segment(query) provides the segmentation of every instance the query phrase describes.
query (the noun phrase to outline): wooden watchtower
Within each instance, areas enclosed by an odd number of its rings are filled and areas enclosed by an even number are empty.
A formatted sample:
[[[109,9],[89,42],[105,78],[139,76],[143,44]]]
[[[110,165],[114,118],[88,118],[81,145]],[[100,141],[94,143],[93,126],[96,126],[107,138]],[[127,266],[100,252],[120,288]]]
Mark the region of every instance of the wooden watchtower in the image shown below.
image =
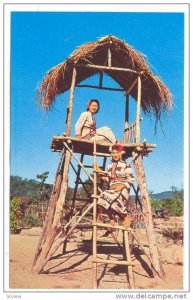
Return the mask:
[[[146,179],[143,164],[143,157],[148,155],[156,145],[141,141],[140,136],[140,131],[141,109],[146,113],[155,113],[155,120],[159,120],[162,111],[171,109],[172,103],[172,98],[170,92],[157,76],[152,73],[143,55],[121,40],[113,36],[109,35],[94,42],[85,44],[77,49],[67,60],[51,69],[44,79],[40,86],[39,91],[40,100],[42,105],[45,109],[49,109],[57,95],[70,90],[69,102],[66,115],[66,131],[65,135],[53,137],[51,147],[52,151],[61,152],[61,158],[56,175],[46,219],[41,237],[39,241],[32,268],[33,272],[39,273],[43,272],[45,265],[51,258],[56,251],[62,244],[66,244],[68,238],[76,226],[80,221],[89,211],[93,211],[93,255],[94,277],[94,288],[96,288],[97,272],[96,232],[97,228],[96,209],[97,211],[96,200],[97,189],[96,180],[96,174],[92,177],[89,173],[84,165],[83,160],[85,155],[93,156],[95,161],[98,154],[103,157],[103,168],[105,168],[107,156],[110,156],[108,148],[112,145],[102,144],[97,144],[90,141],[78,140],[71,136],[71,128],[73,109],[74,92],[76,88],[93,88],[102,90],[121,91],[125,98],[125,114],[123,139],[124,147],[126,151],[126,158],[130,158],[135,170],[137,182],[137,188],[133,188],[137,197],[139,192],[141,196],[141,201],[145,227],[149,245],[149,257],[154,270],[160,278],[165,277],[156,243],[152,219],[150,200],[147,190]],[[84,188],[84,184],[80,178],[80,174],[82,170],[84,171],[94,184],[94,195],[85,200],[79,210],[75,212],[74,208],[76,207],[78,185],[81,183]],[[64,208],[68,184],[69,167],[72,167],[76,175],[75,187],[70,215],[65,216]],[[129,125],[129,106],[130,96],[137,101],[136,110],[136,121]],[[119,84],[119,88],[106,87],[103,83],[103,78],[104,72]],[[85,79],[97,74],[99,79],[98,85],[85,85],[80,83]],[[78,167],[77,171],[71,163],[72,156],[76,159]],[[128,264],[128,270],[132,265],[129,261],[129,255],[126,251]],[[64,218],[68,219],[64,227],[62,226]],[[129,247],[126,238],[125,240],[125,247]],[[75,155],[80,153],[80,159]],[[135,284],[130,284],[133,289]],[[76,219],[75,223],[71,221]],[[129,276],[133,274],[130,271]],[[105,263],[112,263],[108,261]]]

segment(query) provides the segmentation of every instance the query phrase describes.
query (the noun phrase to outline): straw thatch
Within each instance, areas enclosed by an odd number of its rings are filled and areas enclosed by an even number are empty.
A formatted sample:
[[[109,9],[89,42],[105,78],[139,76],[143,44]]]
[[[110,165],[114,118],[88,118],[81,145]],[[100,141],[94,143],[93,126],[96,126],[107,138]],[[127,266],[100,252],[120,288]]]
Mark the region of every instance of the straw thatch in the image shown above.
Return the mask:
[[[99,70],[85,67],[86,64],[102,65],[107,66],[107,58],[108,48],[110,47],[112,55],[112,67],[127,68],[134,70],[138,72],[142,72],[141,76],[142,82],[142,100],[141,104],[142,108],[145,113],[153,112],[158,120],[159,120],[161,111],[168,110],[172,107],[172,97],[170,92],[160,79],[150,70],[148,63],[143,54],[135,50],[130,46],[121,40],[113,36],[109,35],[94,42],[87,43],[81,46],[71,54],[71,56],[63,62],[51,69],[44,79],[39,88],[38,94],[41,104],[45,109],[49,109],[52,105],[57,95],[61,94],[69,89],[71,84],[73,66],[77,66],[77,73],[76,84],[93,75],[99,73]],[[105,70],[104,72],[117,82],[124,90],[128,89],[137,76],[137,73],[116,71],[110,70]],[[137,84],[131,92],[131,96],[136,99],[137,99]]]

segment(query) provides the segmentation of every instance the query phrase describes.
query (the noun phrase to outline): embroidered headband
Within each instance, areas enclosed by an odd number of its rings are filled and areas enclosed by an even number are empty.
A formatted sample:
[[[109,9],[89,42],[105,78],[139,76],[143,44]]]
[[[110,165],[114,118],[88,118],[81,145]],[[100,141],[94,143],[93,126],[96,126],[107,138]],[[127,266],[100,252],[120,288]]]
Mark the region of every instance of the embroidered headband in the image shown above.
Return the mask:
[[[124,147],[120,144],[116,144],[112,145],[109,149],[110,153],[111,152],[114,150],[120,152],[122,153],[120,154],[125,154]]]

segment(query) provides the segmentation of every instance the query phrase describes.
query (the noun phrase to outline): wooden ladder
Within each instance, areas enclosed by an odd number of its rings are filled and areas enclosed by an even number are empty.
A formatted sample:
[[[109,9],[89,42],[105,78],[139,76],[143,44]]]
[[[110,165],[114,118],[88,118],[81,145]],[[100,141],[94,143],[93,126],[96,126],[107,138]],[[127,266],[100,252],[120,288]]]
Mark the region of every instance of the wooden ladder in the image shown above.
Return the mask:
[[[135,283],[134,279],[133,270],[134,265],[131,259],[130,247],[129,238],[131,234],[129,229],[126,228],[122,226],[113,226],[108,224],[97,222],[97,198],[98,200],[97,191],[98,191],[97,186],[97,174],[98,173],[94,172],[94,185],[93,206],[93,289],[97,289],[98,285],[97,274],[97,264],[102,263],[104,264],[123,265],[127,266],[127,272],[128,278],[129,288],[134,289],[135,289]],[[98,257],[97,248],[97,228],[105,228],[113,230],[121,230],[123,235],[123,244],[125,255],[125,260],[119,260],[103,259]],[[96,160],[97,156],[101,156],[104,154],[96,152],[96,142],[94,142],[94,149],[93,153],[94,159],[94,165],[96,164]]]
[[[77,170],[74,166],[71,161],[70,164],[71,166],[76,175],[75,184],[75,186],[72,199],[71,210],[68,222],[69,226],[65,226],[66,231],[70,230],[71,226],[71,223],[72,219],[75,219],[79,217],[73,218],[76,216],[74,210],[76,207],[76,202],[78,201],[85,202],[85,206],[84,204],[80,210],[83,214],[88,202],[90,204],[92,200],[93,202],[91,191],[88,191],[87,187],[88,181],[86,184],[81,178],[81,171],[84,170],[84,171],[90,179],[91,180],[90,173],[86,170],[93,167],[94,166],[87,164],[86,166],[84,163],[85,154],[81,154],[80,159],[77,158],[73,152],[72,154],[78,163]],[[78,189],[80,185],[82,186],[87,195],[87,198],[81,198],[77,197],[78,191]],[[104,155],[106,154],[100,154],[103,158],[102,165],[100,166],[104,171],[106,166],[107,156]],[[65,239],[63,247],[63,253],[66,253],[67,239]],[[117,239],[113,236],[113,232],[112,234],[112,235],[115,240]],[[90,184],[93,185],[93,182],[91,181]],[[92,206],[91,209],[92,211]],[[80,216],[80,211],[79,214]]]
[[[116,243],[117,241],[114,232],[116,230],[121,230],[123,234],[123,241],[126,259],[122,261],[102,260],[106,264],[115,264],[128,266],[128,271],[129,283],[131,288],[135,287],[133,272],[133,264],[131,260],[129,237],[131,237],[135,240],[149,260],[153,268],[161,279],[163,272],[157,249],[156,244],[151,213],[147,214],[146,212],[151,212],[149,205],[144,170],[141,157],[134,153],[133,158],[134,165],[136,172],[144,208],[145,223],[147,235],[149,242],[149,254],[147,251],[140,243],[132,228],[128,229],[121,226],[111,226],[107,224],[97,222],[97,192],[102,190],[97,185],[97,176],[94,171],[94,177],[92,177],[83,164],[83,157],[79,160],[73,151],[66,142],[63,142],[64,146],[60,163],[57,172],[48,210],[45,224],[36,251],[32,267],[32,272],[37,273],[42,273],[46,264],[56,252],[62,244],[64,245],[63,250],[65,251],[67,241],[73,231],[88,213],[93,213],[93,223],[90,224],[93,230],[93,264],[94,272],[93,281],[94,288],[97,288],[97,264],[102,262],[101,260],[97,255],[97,228],[111,228],[111,234]],[[85,203],[70,219],[66,224],[62,224],[62,213],[66,198],[66,194],[68,179],[68,172],[72,155],[80,167],[86,174],[93,184],[94,190],[93,200],[91,199],[83,199]],[[94,147],[92,152],[94,159],[94,163],[96,163],[96,157],[100,156],[104,158],[110,156],[110,154],[97,152],[96,149],[96,143],[94,143]],[[78,178],[80,178],[79,169],[75,172],[77,176],[77,185],[82,182]],[[78,195],[74,195],[74,201],[79,200],[75,197]],[[135,191],[138,195],[138,190]],[[78,191],[78,185],[76,189]],[[122,246],[117,243],[120,247]]]

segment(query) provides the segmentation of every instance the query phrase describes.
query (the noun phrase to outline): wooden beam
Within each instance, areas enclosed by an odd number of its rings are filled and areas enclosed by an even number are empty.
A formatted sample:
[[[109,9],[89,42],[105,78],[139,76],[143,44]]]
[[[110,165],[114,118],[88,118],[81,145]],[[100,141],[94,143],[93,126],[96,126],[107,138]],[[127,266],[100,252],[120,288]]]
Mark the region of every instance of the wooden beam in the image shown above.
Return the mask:
[[[116,91],[120,92],[124,92],[125,90],[121,88],[113,88],[103,87],[99,85],[100,86],[91,85],[87,85],[77,84],[76,87],[83,88],[91,88],[103,90]]]
[[[89,193],[89,192],[85,186],[85,184],[80,177],[80,173],[78,176],[78,173],[74,166],[73,165],[71,161],[70,164],[73,170],[77,176],[78,177],[79,175],[79,183],[76,179],[75,185],[72,202],[76,201],[77,199],[76,194],[77,196],[78,184],[82,184],[82,185],[88,196],[90,196]],[[79,168],[81,168],[80,165]]]
[[[144,253],[144,254],[148,259],[150,262],[152,266],[152,267],[156,273],[157,273],[157,272],[156,268],[155,268],[152,260],[149,254],[145,248],[139,241],[139,240],[133,230],[132,229],[131,233],[133,237],[136,241],[138,245]],[[158,275],[159,277],[159,274]]]
[[[132,90],[136,84],[138,80],[138,76],[133,82],[129,88],[124,92],[129,95]]]
[[[38,260],[39,260],[39,254],[40,256],[42,250],[42,246],[44,243],[50,231],[51,226],[54,218],[55,208],[59,194],[61,186],[62,180],[62,173],[61,171],[63,167],[65,159],[65,149],[63,149],[63,152],[59,162],[55,178],[55,181],[53,186],[49,204],[49,208],[47,212],[46,219],[41,236],[39,240],[35,255],[32,266],[32,272],[36,272],[35,268]]]
[[[97,88],[102,89],[103,81],[103,72],[99,72],[99,87]]]
[[[126,95],[125,104],[125,128],[127,128],[129,123],[129,95]]]
[[[111,157],[111,156],[110,152],[108,155],[108,153],[94,152],[93,155],[95,155],[105,157]]]
[[[128,262],[128,274],[130,286],[131,289],[135,289],[135,284],[133,272],[133,265],[131,265],[131,257],[129,241],[128,232],[124,231],[123,233],[124,237],[126,257]]]
[[[147,186],[145,173],[143,165],[142,155],[140,155],[135,158],[134,162],[134,166],[141,195],[141,199],[143,207],[144,222],[148,239],[150,255],[155,269],[160,278],[163,279],[165,275],[162,265],[160,255],[157,247],[156,240],[153,223],[150,199],[149,195],[147,191]],[[133,157],[135,157],[136,153],[134,151],[133,153]]]
[[[114,260],[108,260],[100,258],[95,258],[97,259],[93,259],[93,262],[107,264],[122,265],[129,266],[127,265],[131,266],[135,266],[135,265],[132,261],[128,261]]]
[[[108,67],[111,67],[112,65],[112,61],[111,57],[112,57],[111,53],[111,49],[109,47],[108,49]]]
[[[46,264],[58,249],[63,242],[67,240],[68,236],[69,237],[76,227],[80,222],[83,218],[88,212],[90,210],[93,208],[93,203],[92,203],[84,210],[86,211],[82,212],[81,216],[78,217],[78,219],[73,225],[67,233],[63,236],[63,235],[56,240],[54,242],[51,249],[50,248],[50,252],[49,252],[46,260],[45,263]]]
[[[71,150],[73,147],[73,153],[84,153],[82,154],[93,156],[93,142],[89,140],[85,140],[83,139],[79,140],[76,138],[69,137],[65,137],[61,135],[62,136],[54,136],[52,140],[51,149],[54,151],[59,150],[61,153],[64,147],[65,148],[64,144],[65,140],[70,147]],[[125,156],[127,158],[132,156],[132,151],[137,150],[138,152],[141,148],[141,152],[144,149],[144,153],[145,155],[147,149],[148,149],[148,153],[152,147],[152,151],[156,146],[156,144],[147,144],[147,148],[143,149],[145,148],[143,143],[136,143],[132,141],[130,142],[132,143],[123,143],[123,147],[124,147],[126,153]],[[109,143],[107,144],[97,144],[98,150],[99,152],[96,153],[101,153],[101,156],[106,156],[105,154],[109,155],[109,148],[113,145]]]
[[[97,255],[97,226],[95,225],[93,225],[93,288],[97,289],[97,265],[96,261]],[[94,197],[93,202],[93,223],[96,223],[97,215],[97,199],[98,198]],[[93,189],[94,195],[97,195],[97,175],[95,171],[94,174],[94,179],[93,183],[94,183]],[[94,147],[93,152],[96,153],[96,145],[96,141],[94,141]],[[97,162],[96,159],[96,154],[94,156],[94,166],[95,166]]]
[[[73,193],[72,206],[73,207],[75,206],[75,202],[78,188],[79,183],[76,179],[74,191]],[[70,164],[75,173],[80,180],[81,185],[82,183],[82,181],[80,177],[81,169],[80,165],[79,167],[78,165],[78,170],[77,172],[75,168],[72,163],[71,161]],[[83,163],[84,154],[81,154],[80,162]],[[87,190],[84,186],[83,184],[83,187],[87,193],[88,196],[88,194]]]
[[[86,169],[82,163],[81,163],[73,152],[67,144],[68,143],[63,142],[64,145],[72,156],[74,157],[78,164],[78,165],[82,166],[81,167],[92,182],[94,181],[94,180],[90,174]]]
[[[94,181],[94,180],[92,176],[90,174],[86,169],[82,163],[81,163],[73,152],[67,144],[68,143],[63,142],[64,145],[72,156],[74,157],[77,162],[81,167],[86,174],[93,183]],[[98,189],[101,193],[103,191],[98,187]]]
[[[117,225],[111,226],[113,225],[103,223],[95,222],[93,222],[93,226],[95,225],[102,228],[119,229],[117,230],[131,231],[131,228],[127,228],[123,226]]]
[[[138,89],[137,104],[136,120],[136,143],[139,143],[140,141],[140,117],[141,101],[141,79],[139,75],[138,78]]]
[[[54,202],[55,206],[53,207],[53,211],[52,215],[49,214],[50,218],[49,223],[49,227],[47,233],[48,234],[44,233],[44,236],[42,240],[40,252],[37,258],[36,262],[37,263],[33,265],[33,271],[37,273],[41,273],[45,265],[49,259],[48,260],[50,250],[55,240],[59,230],[61,230],[61,219],[63,208],[63,207],[65,203],[66,194],[68,186],[68,171],[71,157],[71,153],[67,152],[65,158],[64,166],[63,175],[64,176],[60,175],[62,177],[62,181],[59,186],[60,190],[56,192],[57,197]]]
[[[68,111],[66,123],[67,123],[66,128],[66,135],[69,136],[70,136],[71,130],[72,113],[73,105],[74,92],[75,88],[76,78],[77,71],[76,73],[76,69],[75,67],[73,68],[72,79],[70,91],[70,94],[68,107]]]
[[[124,134],[124,138],[123,136],[124,143],[128,143],[129,137],[129,132],[125,130],[129,127],[129,96],[130,95],[126,94],[125,101],[125,121]]]
[[[62,135],[60,136],[53,136],[53,140],[56,141],[62,141],[60,142],[68,141],[74,143],[72,142],[77,142],[84,143],[89,145],[93,145],[93,142],[89,140],[78,140],[77,138],[73,137],[66,137]],[[122,144],[124,147],[129,148],[134,148],[138,146],[143,147],[144,145],[144,143],[133,143],[131,144]],[[150,148],[155,148],[158,146],[155,144],[147,144],[147,147]],[[111,146],[113,145],[110,143],[102,145],[106,148],[105,149],[109,148]],[[98,144],[99,146],[102,144]],[[87,145],[84,147],[88,147]],[[70,149],[69,146],[68,148]]]
[[[77,211],[75,215],[71,218],[67,224],[63,225],[64,224],[61,225],[63,228],[62,232],[66,232],[64,231],[68,229],[70,224],[75,220],[76,220],[76,219],[79,214],[83,215],[82,214],[83,209],[85,209],[87,205],[88,207],[88,203],[87,203],[83,205],[79,211]]]
[[[142,74],[143,72],[144,71],[138,72],[137,71],[130,69],[126,68],[112,67],[105,66],[101,65],[91,65],[93,64],[79,65],[77,63],[77,66],[81,67],[90,68],[102,70],[106,70],[119,71],[128,72],[138,74]]]

